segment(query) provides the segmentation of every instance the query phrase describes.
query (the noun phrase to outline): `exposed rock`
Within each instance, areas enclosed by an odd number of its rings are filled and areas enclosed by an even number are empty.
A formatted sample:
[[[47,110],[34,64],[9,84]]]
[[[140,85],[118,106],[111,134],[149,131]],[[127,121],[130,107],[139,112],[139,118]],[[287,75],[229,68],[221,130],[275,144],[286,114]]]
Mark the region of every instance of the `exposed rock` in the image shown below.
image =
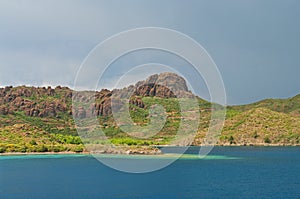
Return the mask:
[[[82,107],[78,107],[78,108],[75,112],[75,117],[80,118],[85,118],[86,116],[86,112],[84,108]]]
[[[18,111],[23,111],[27,116],[38,117],[57,117],[59,113],[63,113],[72,114],[74,111],[75,116],[81,118],[95,116],[108,116],[112,114],[111,104],[112,102],[112,95],[114,96],[113,100],[114,108],[117,110],[122,108],[124,103],[121,99],[130,99],[129,103],[141,108],[145,107],[141,97],[151,96],[166,98],[174,97],[191,96],[192,94],[188,91],[185,80],[181,77],[172,73],[164,73],[157,75],[152,75],[144,81],[140,81],[136,85],[132,85],[122,89],[116,89],[112,91],[103,88],[100,92],[90,92],[92,91],[78,92],[73,96],[74,93],[69,88],[58,86],[54,89],[50,87],[30,87],[22,86],[16,87],[8,86],[4,88],[0,88],[0,114],[9,114]],[[78,110],[72,110],[71,105],[72,97],[76,98],[81,103],[90,104],[88,109],[86,110],[82,107],[76,107]]]
[[[130,99],[130,103],[134,105],[139,107],[140,108],[144,108],[145,106],[143,101],[139,98],[132,98],[134,99]]]
[[[144,81],[139,81],[135,86],[135,95],[141,96],[146,97],[144,96],[149,96],[153,97],[153,96],[165,98],[182,97],[190,97],[194,95],[189,91],[188,90],[185,80],[181,77],[173,73],[162,73],[158,75],[156,74],[151,76]]]
[[[5,115],[9,114],[8,113],[8,111],[7,107],[3,106],[0,106],[0,114]]]

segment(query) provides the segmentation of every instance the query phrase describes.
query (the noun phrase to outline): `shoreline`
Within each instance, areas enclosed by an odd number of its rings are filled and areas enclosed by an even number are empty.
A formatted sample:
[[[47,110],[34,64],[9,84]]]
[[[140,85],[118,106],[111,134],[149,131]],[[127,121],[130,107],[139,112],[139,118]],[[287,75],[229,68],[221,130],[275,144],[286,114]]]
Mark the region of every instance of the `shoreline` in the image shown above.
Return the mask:
[[[148,153],[150,154],[145,153],[141,154],[137,153],[128,154],[128,153],[121,154],[115,153],[102,153],[82,152],[78,152],[67,151],[63,152],[10,152],[0,153],[0,156],[9,156],[28,155],[91,155],[95,154],[114,155],[129,155],[127,156],[134,155],[146,155],[144,156],[151,155],[155,155],[160,156],[158,155],[162,155],[165,153],[156,153],[158,154]],[[278,144],[258,145],[238,145],[234,144],[236,145],[216,145],[213,147],[267,147],[265,148],[272,147],[300,147],[300,145],[284,145]],[[183,146],[177,146],[165,145],[162,145],[158,146],[154,146],[158,148],[159,149],[160,148],[167,147],[165,148],[171,147],[169,148],[175,147],[173,148],[180,147],[185,147]],[[203,147],[201,146],[187,146],[190,147]]]
[[[27,155],[89,155],[92,153],[88,152],[81,152],[77,153],[75,152],[71,152],[65,151],[67,152],[10,152],[0,153],[0,156],[10,156]]]

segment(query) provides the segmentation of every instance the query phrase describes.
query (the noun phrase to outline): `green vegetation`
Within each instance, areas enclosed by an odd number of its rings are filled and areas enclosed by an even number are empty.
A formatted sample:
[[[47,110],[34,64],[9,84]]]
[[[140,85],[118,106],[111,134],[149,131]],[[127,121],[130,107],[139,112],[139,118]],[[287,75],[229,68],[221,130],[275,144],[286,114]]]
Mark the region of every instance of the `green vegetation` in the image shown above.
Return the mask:
[[[239,106],[235,106],[229,107],[232,109],[239,111],[245,111],[250,110],[256,108],[265,108],[276,112],[289,113],[293,115],[295,115],[300,116],[300,94],[296,96],[291,98],[285,99],[266,99],[255,103],[244,105]]]
[[[265,143],[271,143],[271,141],[269,137],[265,137],[264,140]]]
[[[27,124],[14,124],[16,125],[4,127],[0,131],[0,141],[1,139],[0,148],[0,153],[9,152],[61,152],[65,151],[82,152],[84,148],[80,138],[78,136],[59,134],[54,134],[48,133],[38,128],[33,126],[33,127]]]
[[[253,108],[253,109],[242,111],[234,116],[227,118],[221,137],[233,135],[234,139],[237,144],[256,145],[274,144],[281,145],[296,145],[299,143],[300,133],[300,117],[292,114],[288,114],[271,110],[266,108]],[[231,140],[221,139],[219,144],[232,144]]]
[[[130,138],[126,137],[127,138],[114,138],[110,139],[111,143],[113,143],[115,145],[124,145],[133,146],[131,145],[137,146],[137,145],[141,146],[158,145],[163,144],[160,142],[156,142],[148,140],[143,140]]]

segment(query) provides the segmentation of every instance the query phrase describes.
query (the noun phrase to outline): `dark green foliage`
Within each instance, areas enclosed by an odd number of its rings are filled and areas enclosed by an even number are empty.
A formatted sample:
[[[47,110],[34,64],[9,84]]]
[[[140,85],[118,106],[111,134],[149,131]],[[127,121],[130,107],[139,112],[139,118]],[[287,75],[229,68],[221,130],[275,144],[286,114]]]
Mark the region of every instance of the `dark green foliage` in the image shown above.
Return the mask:
[[[269,144],[270,142],[271,144],[271,141],[269,137],[265,137],[264,140],[264,142]]]
[[[32,140],[28,143],[32,145],[37,145],[36,141],[34,140]]]
[[[2,153],[6,152],[6,147],[2,146],[0,146],[0,153]]]
[[[231,135],[228,140],[229,140],[230,144],[234,144],[235,142],[234,141],[234,137]]]
[[[48,148],[44,145],[38,145],[37,149],[36,147],[36,152],[47,152],[48,150]]]
[[[254,136],[253,134],[253,138],[257,139],[259,136],[255,130]]]

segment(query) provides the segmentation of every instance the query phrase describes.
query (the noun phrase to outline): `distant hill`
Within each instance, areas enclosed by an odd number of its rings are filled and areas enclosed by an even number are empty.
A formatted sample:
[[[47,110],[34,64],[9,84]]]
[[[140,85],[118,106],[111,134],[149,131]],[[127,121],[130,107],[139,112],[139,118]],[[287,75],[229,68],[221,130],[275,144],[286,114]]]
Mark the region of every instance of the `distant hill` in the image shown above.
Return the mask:
[[[72,114],[82,119],[91,113],[98,117],[100,126],[106,135],[113,144],[136,148],[148,146],[168,144],[174,137],[178,129],[181,117],[176,96],[187,97],[195,96],[188,90],[185,80],[181,77],[172,73],[163,73],[158,75],[153,75],[146,79],[128,87],[111,91],[104,89],[95,93],[96,101],[90,107],[90,112],[82,108],[72,109],[72,90],[66,87],[57,86],[56,88],[47,87],[30,87],[24,86],[0,88],[0,152],[22,152],[69,151],[80,152],[85,149],[77,134]],[[227,111],[227,117],[224,128],[218,144],[223,145],[299,145],[300,139],[300,95],[287,99],[267,99],[251,104],[236,106],[228,106]],[[156,104],[162,104],[167,112],[167,119],[164,127],[158,134],[148,139],[139,139],[130,137],[117,127],[112,116],[111,103],[111,95],[125,96],[129,93],[133,93],[130,99],[130,114],[137,125],[146,125],[149,121],[149,106]],[[193,145],[202,145],[209,123],[211,103],[198,97],[201,119],[199,129]],[[79,94],[77,97],[84,101],[86,96]]]
[[[300,94],[296,96],[291,98],[285,99],[266,99],[255,103],[244,105],[231,107],[234,108],[235,110],[246,111],[244,110],[249,110],[255,108],[265,108],[278,112],[288,113],[296,116],[300,116]]]

